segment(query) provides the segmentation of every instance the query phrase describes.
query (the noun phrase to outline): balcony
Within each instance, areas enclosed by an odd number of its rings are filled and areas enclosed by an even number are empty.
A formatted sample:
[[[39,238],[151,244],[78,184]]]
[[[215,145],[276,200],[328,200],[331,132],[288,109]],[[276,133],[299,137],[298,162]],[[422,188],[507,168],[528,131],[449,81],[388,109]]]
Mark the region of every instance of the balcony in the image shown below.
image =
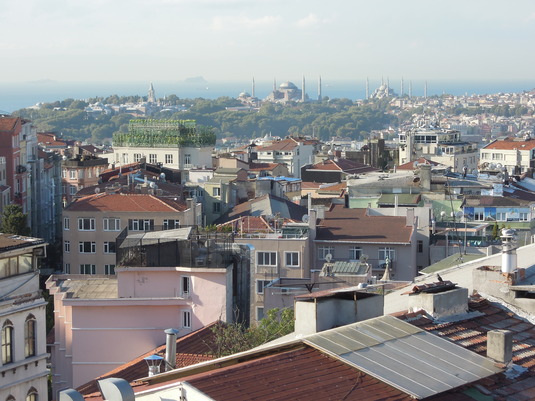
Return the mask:
[[[17,165],[16,168],[16,173],[19,174],[25,173],[27,170],[27,168],[23,165]]]

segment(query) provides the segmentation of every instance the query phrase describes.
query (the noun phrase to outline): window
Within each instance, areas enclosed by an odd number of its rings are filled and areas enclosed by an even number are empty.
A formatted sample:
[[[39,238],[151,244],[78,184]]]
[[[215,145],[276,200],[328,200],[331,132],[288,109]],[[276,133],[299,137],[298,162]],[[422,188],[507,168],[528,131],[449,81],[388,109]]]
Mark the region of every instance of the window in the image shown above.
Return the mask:
[[[75,195],[77,191],[77,187],[73,185],[70,185],[69,187],[69,191],[70,195]]]
[[[318,250],[318,259],[321,260],[325,260],[328,254],[330,254],[334,259],[334,247],[326,246],[322,247],[319,247]]]
[[[27,394],[26,399],[26,401],[38,401],[38,395],[37,390],[33,387],[31,387]]]
[[[180,222],[179,220],[171,219],[164,219],[163,224],[163,228],[164,230],[175,229],[180,228]]]
[[[81,264],[80,267],[80,274],[84,274],[89,275],[96,274],[96,266],[92,264]]]
[[[381,264],[386,263],[386,259],[388,258],[390,263],[395,259],[395,249],[387,247],[383,248],[379,248],[379,252],[378,257],[380,265]]]
[[[497,212],[496,215],[496,220],[499,221],[507,221],[507,213],[505,212]]]
[[[120,219],[118,218],[104,218],[103,221],[103,230],[106,231],[120,231],[121,229]]]
[[[135,153],[133,156],[134,162],[139,162],[141,160],[142,156],[141,154]]]
[[[95,253],[96,251],[96,242],[85,241],[83,242],[79,242],[79,252],[82,253]]]
[[[111,242],[105,241],[104,244],[104,253],[116,253],[116,245],[115,241],[109,241]]]
[[[189,297],[191,289],[191,280],[189,276],[182,276],[181,279],[181,293],[182,297]]]
[[[70,230],[70,221],[69,217],[64,217],[64,230]]]
[[[212,195],[216,197],[220,197],[221,195],[221,188],[219,187],[213,187],[212,190]]]
[[[256,320],[259,321],[263,319],[264,317],[264,308],[262,307],[256,307]]]
[[[123,153],[122,156],[122,162],[126,164],[127,162],[128,164],[128,153]]]
[[[154,229],[154,220],[152,219],[129,219],[129,230],[134,231],[150,231]]]
[[[62,172],[62,178],[67,178],[67,170],[63,169]]]
[[[474,220],[477,221],[484,221],[484,213],[482,212],[474,212]]]
[[[257,294],[264,294],[264,290],[267,285],[272,281],[269,280],[257,280],[256,283],[256,290]]]
[[[14,332],[13,325],[10,320],[6,320],[2,327],[1,338],[1,342],[2,364],[4,365],[13,362],[13,344]]]
[[[69,170],[69,178],[72,179],[76,179],[76,170]]]
[[[65,263],[64,272],[66,274],[70,274],[71,272],[71,268],[70,263]]]
[[[214,203],[213,204],[213,212],[216,213],[221,213],[221,204],[220,202],[216,202]]]
[[[299,265],[299,252],[285,252],[285,265],[288,267],[298,267]]]
[[[25,350],[25,358],[37,355],[36,354],[36,320],[33,315],[29,315],[26,319],[25,324],[24,338]]]
[[[70,241],[66,240],[64,242],[64,252],[66,253],[70,253]]]
[[[528,213],[526,212],[519,212],[519,221],[528,221]]]
[[[79,231],[95,231],[95,219],[93,218],[78,218],[78,227]]]
[[[172,164],[173,162],[173,154],[165,154],[165,163],[168,164]]]
[[[182,324],[183,328],[191,328],[191,312],[189,311],[183,311],[182,314]]]
[[[418,240],[417,243],[417,252],[419,253],[423,253],[423,242],[422,240]]]
[[[66,195],[67,193],[67,184],[62,184],[62,194]]]
[[[355,261],[360,260],[362,253],[362,249],[359,247],[350,247],[349,250],[349,259]]]
[[[104,273],[107,275],[114,275],[115,273],[115,264],[105,264],[104,267]]]
[[[257,252],[257,265],[272,266],[276,266],[277,264],[277,253],[275,252]]]
[[[149,154],[149,163],[152,164],[157,164],[157,155],[155,154]]]
[[[184,154],[184,163],[186,166],[190,166],[191,164],[191,154]]]

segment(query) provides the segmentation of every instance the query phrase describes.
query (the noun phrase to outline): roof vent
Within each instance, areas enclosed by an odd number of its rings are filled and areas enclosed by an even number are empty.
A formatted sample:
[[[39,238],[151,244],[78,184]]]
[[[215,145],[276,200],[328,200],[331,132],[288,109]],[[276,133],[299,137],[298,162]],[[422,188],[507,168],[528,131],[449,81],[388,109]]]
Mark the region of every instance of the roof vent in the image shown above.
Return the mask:
[[[102,395],[105,400],[122,401],[135,401],[134,392],[130,385],[126,380],[118,378],[109,378],[107,379],[99,380],[98,385],[101,391]]]

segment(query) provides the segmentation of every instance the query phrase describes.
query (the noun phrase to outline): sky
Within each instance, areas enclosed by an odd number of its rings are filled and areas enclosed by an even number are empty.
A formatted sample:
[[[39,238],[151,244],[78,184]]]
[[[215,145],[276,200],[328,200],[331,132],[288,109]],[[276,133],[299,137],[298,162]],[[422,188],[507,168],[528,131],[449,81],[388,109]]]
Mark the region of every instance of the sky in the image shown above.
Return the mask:
[[[28,0],[3,0],[0,15],[0,82],[22,82],[42,80],[67,81],[179,81],[200,75],[209,81],[233,81],[253,78],[265,81],[305,76],[332,79],[379,78],[489,80],[532,79],[535,62],[533,43],[535,36],[535,2],[531,0],[368,0]]]

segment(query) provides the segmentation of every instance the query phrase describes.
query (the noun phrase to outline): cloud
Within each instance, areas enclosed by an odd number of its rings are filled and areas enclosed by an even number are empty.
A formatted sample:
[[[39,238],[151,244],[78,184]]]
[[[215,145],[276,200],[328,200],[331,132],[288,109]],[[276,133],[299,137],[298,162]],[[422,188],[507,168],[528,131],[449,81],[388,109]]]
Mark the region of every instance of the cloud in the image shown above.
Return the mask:
[[[297,21],[295,24],[297,27],[305,29],[311,27],[315,27],[322,24],[330,23],[332,20],[328,18],[319,18],[316,14],[312,13],[309,14],[309,15]]]
[[[255,30],[265,28],[273,28],[280,24],[282,20],[280,16],[265,16],[258,18],[251,18],[244,16],[216,16],[212,18],[211,29],[217,31],[232,31]]]

